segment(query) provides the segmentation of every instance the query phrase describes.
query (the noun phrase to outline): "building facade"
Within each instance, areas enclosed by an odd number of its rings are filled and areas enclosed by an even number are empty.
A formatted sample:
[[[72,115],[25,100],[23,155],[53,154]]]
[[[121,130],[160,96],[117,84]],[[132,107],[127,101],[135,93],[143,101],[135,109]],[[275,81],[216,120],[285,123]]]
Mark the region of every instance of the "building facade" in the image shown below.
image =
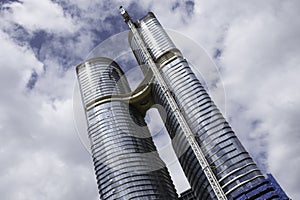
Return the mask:
[[[113,101],[106,101],[104,97],[127,93],[130,91],[127,80],[122,75],[123,73],[120,67],[113,61],[107,58],[96,58],[87,61],[77,67],[77,73],[81,91],[83,103],[86,110],[86,115],[88,126],[88,132],[91,143],[93,159],[99,192],[101,199],[176,199],[177,195],[168,171],[163,162],[158,155],[150,134],[143,117],[139,111],[134,107],[122,101],[117,100]]]
[[[193,191],[190,189],[188,190],[187,190],[181,193],[179,199],[180,200],[196,200],[196,198]]]
[[[76,69],[87,120],[89,137],[91,141],[92,151],[98,186],[101,199],[177,199],[178,197],[166,166],[159,157],[144,119],[145,113],[153,104],[160,104],[167,114],[165,125],[172,141],[173,147],[183,170],[191,186],[191,190],[184,194],[180,199],[289,199],[272,176],[265,177],[258,168],[212,100],[204,89],[180,51],[174,44],[153,13],[149,13],[143,18],[133,23],[127,12],[121,8],[121,13],[130,28],[129,37],[129,43],[136,58],[145,76],[143,83],[134,91],[130,91],[128,83],[120,67],[113,61],[107,58],[97,58],[91,59],[79,65]],[[192,133],[194,143],[201,152],[215,182],[210,179],[185,133],[185,128],[181,125],[182,118]],[[165,84],[163,86],[160,79],[151,66],[154,62]],[[170,100],[175,102],[177,107],[180,111],[180,117],[174,112]],[[216,194],[218,190],[223,192],[223,197]]]

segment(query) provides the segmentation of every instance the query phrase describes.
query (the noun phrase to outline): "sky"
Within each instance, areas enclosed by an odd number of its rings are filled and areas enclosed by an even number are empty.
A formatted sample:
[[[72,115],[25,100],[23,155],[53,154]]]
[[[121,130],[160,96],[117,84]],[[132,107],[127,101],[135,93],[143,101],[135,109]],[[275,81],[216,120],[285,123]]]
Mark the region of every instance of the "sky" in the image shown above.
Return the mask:
[[[299,18],[300,2],[296,0],[249,0],[239,1],[227,0],[223,1],[211,0],[185,1],[167,0],[162,3],[158,1],[136,1],[48,0],[21,0],[17,1],[1,0],[0,5],[0,134],[0,199],[11,200],[29,200],[98,199],[97,187],[91,158],[78,135],[74,121],[73,102],[74,88],[76,84],[75,66],[84,60],[94,48],[111,36],[121,33],[128,29],[118,11],[118,6],[123,5],[134,19],[139,19],[149,11],[153,11],[163,26],[184,36],[202,47],[216,65],[213,70],[197,65],[192,53],[186,52],[195,67],[206,78],[205,82],[210,94],[242,142],[264,173],[272,173],[283,188],[292,199],[300,199],[300,122],[300,78],[300,22]]]

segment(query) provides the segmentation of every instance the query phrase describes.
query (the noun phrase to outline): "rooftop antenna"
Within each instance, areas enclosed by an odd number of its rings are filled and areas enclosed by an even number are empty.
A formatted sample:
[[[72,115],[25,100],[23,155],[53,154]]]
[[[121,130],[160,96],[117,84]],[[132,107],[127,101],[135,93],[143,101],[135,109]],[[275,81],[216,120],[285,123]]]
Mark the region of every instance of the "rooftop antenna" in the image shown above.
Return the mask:
[[[123,17],[125,22],[128,23],[128,21],[131,21],[131,17],[130,16],[127,12],[123,7],[124,6],[120,6],[119,9],[120,12]]]

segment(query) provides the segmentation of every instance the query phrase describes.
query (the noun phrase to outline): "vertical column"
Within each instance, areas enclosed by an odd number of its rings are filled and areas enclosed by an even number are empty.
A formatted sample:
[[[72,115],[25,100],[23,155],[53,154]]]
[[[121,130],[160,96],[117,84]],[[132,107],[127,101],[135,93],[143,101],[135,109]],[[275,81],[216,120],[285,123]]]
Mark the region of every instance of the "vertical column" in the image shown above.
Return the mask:
[[[77,74],[80,86],[84,107],[87,109],[86,114],[88,125],[88,132],[91,143],[94,165],[100,197],[102,199],[177,199],[177,195],[175,189],[165,165],[159,157],[146,124],[140,112],[120,99],[118,100],[112,100],[110,95],[118,95],[130,92],[126,78],[122,78],[123,72],[116,63],[109,59],[105,58],[95,58],[87,61],[77,67]]]
[[[177,58],[162,68],[162,73],[167,81],[172,92],[180,108],[195,136],[199,145],[204,153],[226,196],[230,199],[242,192],[249,186],[255,185],[265,180],[265,179],[228,124],[193,73],[185,60],[181,58]],[[175,151],[179,157],[180,162],[192,187],[198,199],[215,199],[214,194],[193,152],[187,143],[180,127],[169,107],[160,88],[155,83],[153,92],[156,97],[155,99],[163,105],[167,111],[167,118],[166,125],[172,138]]]

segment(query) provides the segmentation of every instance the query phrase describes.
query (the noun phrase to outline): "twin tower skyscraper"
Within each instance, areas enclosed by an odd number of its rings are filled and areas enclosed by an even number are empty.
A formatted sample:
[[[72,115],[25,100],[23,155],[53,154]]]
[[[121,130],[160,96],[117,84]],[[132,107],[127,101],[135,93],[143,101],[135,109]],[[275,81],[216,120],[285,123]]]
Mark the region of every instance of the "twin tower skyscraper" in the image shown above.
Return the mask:
[[[100,199],[164,199],[271,199],[289,199],[271,175],[267,177],[263,175],[244,148],[195,75],[189,65],[160,24],[154,14],[150,12],[143,18],[135,22],[121,6],[120,11],[130,29],[129,36],[129,43],[145,77],[136,90],[131,91],[127,80],[118,64],[109,58],[99,57],[92,58],[77,66],[76,70],[86,117]],[[155,104],[160,104],[161,113],[165,115],[165,126],[172,141],[172,145],[187,179],[191,186],[191,190],[178,197],[173,183],[166,166],[159,156],[144,118],[147,110]]]

